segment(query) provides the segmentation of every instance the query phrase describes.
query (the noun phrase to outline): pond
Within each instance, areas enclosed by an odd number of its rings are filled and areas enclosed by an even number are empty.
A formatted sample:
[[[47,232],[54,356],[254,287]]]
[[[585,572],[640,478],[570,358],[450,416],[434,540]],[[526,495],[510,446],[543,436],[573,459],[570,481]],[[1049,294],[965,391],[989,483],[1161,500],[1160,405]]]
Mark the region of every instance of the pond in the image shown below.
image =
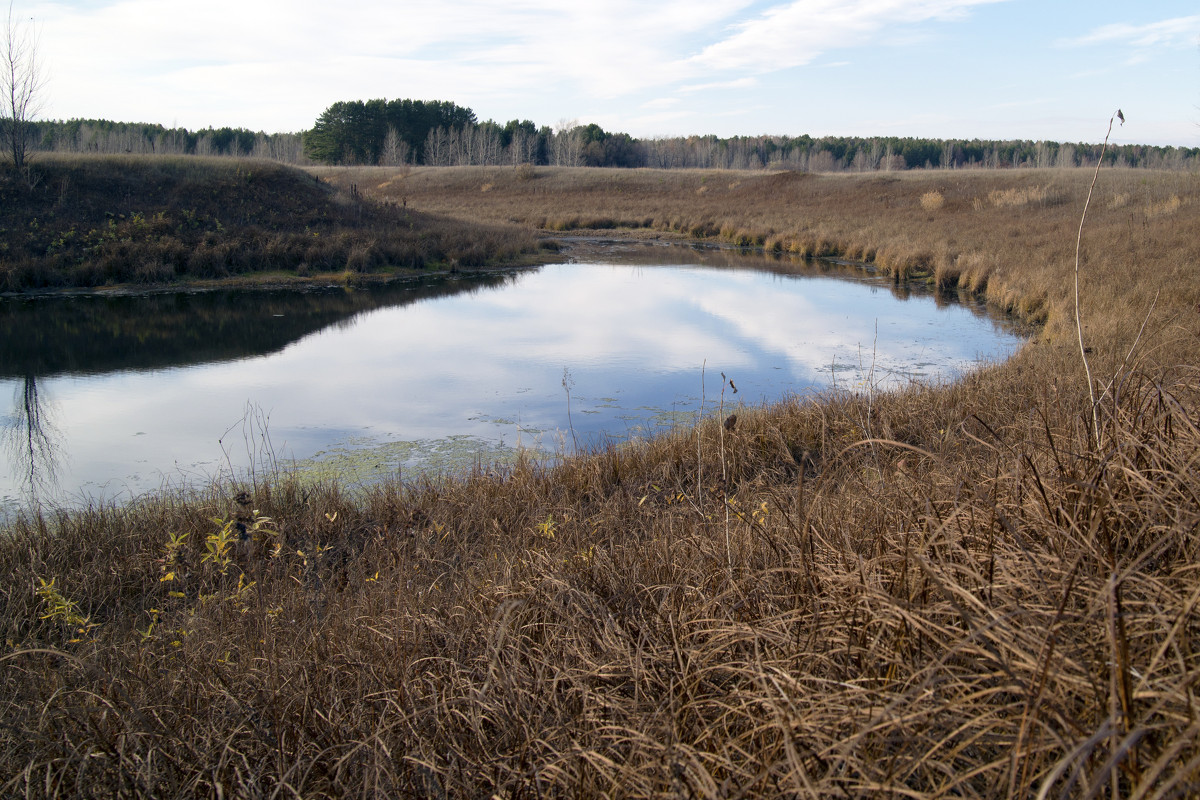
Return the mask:
[[[513,272],[436,276],[370,289],[221,290],[167,294],[0,298],[0,392],[4,450],[0,454],[0,509],[9,512],[33,498],[51,504],[124,499],[146,492],[281,466],[353,483],[503,461],[522,447],[551,455],[693,423],[700,414],[833,387],[858,391],[953,378],[977,363],[1005,359],[1022,341],[1009,324],[979,305],[946,300],[895,285],[857,267],[829,262],[783,261],[726,250],[636,243],[577,246],[569,262]]]

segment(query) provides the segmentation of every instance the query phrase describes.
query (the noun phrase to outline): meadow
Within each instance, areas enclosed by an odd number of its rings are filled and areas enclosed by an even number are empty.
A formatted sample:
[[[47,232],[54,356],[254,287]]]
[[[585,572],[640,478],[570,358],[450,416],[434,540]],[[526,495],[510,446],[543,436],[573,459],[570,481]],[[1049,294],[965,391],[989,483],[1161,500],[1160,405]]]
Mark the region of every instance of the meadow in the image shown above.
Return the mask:
[[[917,385],[883,394],[870,385],[789,398],[769,407],[737,407],[731,393],[709,399],[719,413],[692,429],[570,458],[380,485],[360,495],[279,475],[110,506],[19,519],[0,540],[0,766],[5,796],[308,797],[1188,797],[1200,792],[1200,289],[1200,179],[1193,173],[1103,169],[1081,228],[1092,170],[946,171],[852,174],[520,168],[314,168],[321,181],[411,213],[518,229],[715,241],[781,254],[836,256],[945,293],[974,293],[1038,327],[1019,354],[949,385]]]

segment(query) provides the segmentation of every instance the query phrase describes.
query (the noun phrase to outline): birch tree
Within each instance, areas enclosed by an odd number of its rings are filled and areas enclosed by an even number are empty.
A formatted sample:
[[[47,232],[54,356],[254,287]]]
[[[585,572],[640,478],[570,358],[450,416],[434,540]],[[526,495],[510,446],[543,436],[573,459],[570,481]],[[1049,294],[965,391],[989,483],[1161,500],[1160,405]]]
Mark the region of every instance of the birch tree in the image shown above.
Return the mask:
[[[411,146],[401,138],[394,126],[389,126],[380,153],[379,164],[383,166],[400,166],[409,162],[411,158]]]
[[[19,170],[25,167],[28,145],[33,133],[32,121],[41,109],[45,80],[37,57],[38,41],[36,34],[26,22],[20,22],[14,18],[13,2],[10,0],[3,39],[0,43],[0,88],[3,92],[3,107],[0,111],[0,139],[15,168]]]

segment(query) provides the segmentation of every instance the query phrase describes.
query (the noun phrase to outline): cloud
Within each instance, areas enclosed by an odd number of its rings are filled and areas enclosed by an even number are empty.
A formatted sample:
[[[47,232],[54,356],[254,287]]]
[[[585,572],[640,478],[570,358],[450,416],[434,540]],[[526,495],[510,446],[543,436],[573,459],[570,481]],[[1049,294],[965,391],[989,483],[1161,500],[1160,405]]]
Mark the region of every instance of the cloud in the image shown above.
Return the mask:
[[[1098,45],[1115,43],[1137,48],[1150,49],[1193,47],[1200,36],[1200,15],[1195,15],[1169,19],[1158,22],[1139,25],[1120,23],[1105,25],[1095,29],[1081,37],[1059,40],[1058,45],[1072,47]]]
[[[766,72],[806,65],[826,51],[840,47],[861,46],[870,42],[887,41],[897,33],[896,26],[911,25],[929,21],[947,21],[963,18],[970,7],[1003,0],[814,0],[795,0],[772,7],[756,18],[736,24],[732,35],[707,47],[690,61],[705,68]]]
[[[736,79],[725,81],[695,84],[686,84],[679,87],[679,92],[684,93],[704,92],[712,90],[733,89],[745,89],[752,88],[758,85],[758,79],[754,77],[744,77]]]
[[[1054,35],[1029,26],[1027,4],[1012,3],[985,16],[979,9],[1008,0],[663,0],[650,4],[634,0],[564,3],[559,0],[340,0],[253,0],[26,0],[17,4],[40,28],[42,63],[50,78],[43,113],[50,118],[99,118],[201,127],[226,125],[271,131],[303,131],[329,105],[342,99],[401,98],[448,100],[474,109],[481,119],[529,118],[542,125],[568,117],[637,135],[711,133],[726,135],[803,130],[812,133],[876,131],[881,106],[890,106],[884,120],[897,120],[887,80],[866,69],[862,55],[887,45],[891,69],[917,83],[958,83],[959,91],[936,93],[913,103],[943,109],[965,135],[1001,134],[1027,138],[1078,139],[1087,131],[996,126],[963,107],[970,75],[971,94],[1011,96],[1014,85],[1032,85],[1049,73],[1065,76],[1087,65],[1061,62],[1071,54],[1041,46]],[[1105,24],[1058,45],[1123,47],[1110,61],[1153,61],[1157,74],[1142,66],[1123,70],[1144,97],[1162,88],[1162,66],[1171,60],[1178,75],[1191,68],[1200,20],[1195,14],[1148,24]],[[952,49],[969,40],[980,57],[962,60],[952,74],[930,73],[930,47]],[[895,128],[902,135],[942,135],[946,127]],[[991,80],[998,59],[1012,68],[1003,84]],[[791,88],[806,103],[779,103],[783,87]],[[822,75],[799,76],[787,71],[807,65]],[[1030,47],[1031,58],[1011,60],[1011,52]],[[1195,142],[1189,132],[1175,143]],[[1074,94],[1064,104],[1085,101]]]
[[[651,4],[628,0],[566,4],[555,0],[460,0],[438,4],[379,0],[348,0],[335,4],[310,0],[209,0],[205,5],[183,0],[92,0],[84,3],[46,0],[31,9],[44,26],[43,41],[56,75],[55,111],[61,115],[119,116],[163,122],[177,117],[182,124],[238,124],[268,128],[287,105],[297,122],[308,123],[324,106],[339,99],[405,96],[454,100],[468,106],[542,92],[588,104],[650,92],[753,88],[752,74],[799,66],[827,49],[881,40],[898,24],[957,18],[973,5],[1002,0],[799,0],[777,4],[747,20],[754,0],[664,0]],[[583,108],[563,108],[563,114],[580,114]],[[720,76],[721,69],[744,73]]]
[[[688,135],[680,131],[695,132],[699,120],[704,119],[693,110],[680,109],[641,114],[631,114],[627,112],[599,115],[596,119],[597,123],[607,130],[620,130],[631,129],[641,131],[640,138],[653,138],[661,136]]]
[[[64,116],[120,114],[139,118],[181,115],[185,120],[219,123],[210,113],[214,105],[247,126],[261,125],[254,110],[263,97],[287,98],[307,122],[329,102],[356,97],[411,97],[447,99],[470,105],[500,96],[550,94],[565,97],[610,99],[672,85],[697,73],[685,62],[709,36],[743,11],[750,0],[666,0],[650,5],[633,0],[565,4],[554,0],[461,0],[438,4],[376,0],[348,0],[335,4],[305,0],[211,0],[203,5],[181,0],[104,0],[89,3],[43,2],[33,10],[43,27],[43,45],[58,80],[54,109]],[[155,108],[157,113],[137,112],[133,108]]]
[[[677,97],[660,97],[641,103],[640,108],[649,110],[658,109],[666,109],[676,106],[683,101]]]

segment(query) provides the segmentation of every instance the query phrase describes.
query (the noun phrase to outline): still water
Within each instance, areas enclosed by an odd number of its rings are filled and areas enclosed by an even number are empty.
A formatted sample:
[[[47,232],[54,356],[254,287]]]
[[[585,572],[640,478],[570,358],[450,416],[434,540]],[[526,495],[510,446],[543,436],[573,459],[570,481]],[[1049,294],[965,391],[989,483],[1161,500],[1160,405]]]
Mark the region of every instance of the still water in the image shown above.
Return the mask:
[[[751,405],[832,387],[851,390],[952,379],[981,361],[1005,359],[1022,341],[1005,323],[981,308],[910,292],[847,265],[779,261],[721,251],[625,243],[580,251],[571,262],[504,274],[434,277],[373,290],[322,289],[0,299],[0,428],[0,513],[29,501],[32,490],[42,503],[78,503],[87,499],[122,500],[152,489],[183,486],[234,473],[283,466],[351,482],[504,460],[520,446],[551,454],[691,423],[703,407]]]

